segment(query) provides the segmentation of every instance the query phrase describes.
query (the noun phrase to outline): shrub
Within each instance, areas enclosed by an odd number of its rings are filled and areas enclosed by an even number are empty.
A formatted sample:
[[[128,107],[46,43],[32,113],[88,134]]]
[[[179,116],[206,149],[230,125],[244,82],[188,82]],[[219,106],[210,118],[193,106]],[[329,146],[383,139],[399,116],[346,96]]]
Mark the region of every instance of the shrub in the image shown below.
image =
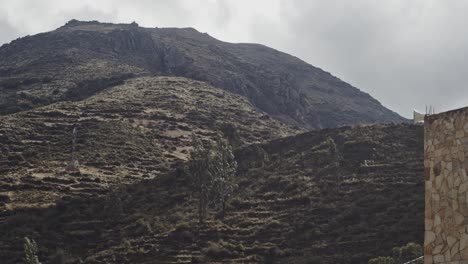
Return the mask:
[[[221,247],[223,246],[219,244],[214,242],[208,242],[208,243],[207,247],[202,249],[203,254],[211,258],[218,259],[227,258],[233,255],[231,251],[227,250],[228,249]]]
[[[143,218],[141,218],[136,221],[137,231],[138,234],[143,234],[152,233],[153,231],[151,225]]]
[[[411,242],[401,247],[396,247],[392,249],[392,257],[386,256],[380,256],[376,258],[370,259],[368,263],[371,264],[390,264],[403,263],[417,258],[423,255],[422,247],[418,243]],[[414,263],[416,264],[423,263],[422,258]]]
[[[190,228],[190,224],[189,223],[185,221],[180,221],[182,222],[177,223],[176,228],[175,226],[176,231],[182,231],[186,230]]]
[[[281,222],[277,220],[272,220],[268,225],[269,228],[278,228],[282,226]]]
[[[39,261],[37,254],[38,250],[38,248],[36,242],[35,243],[34,239],[30,239],[27,237],[25,237],[24,240],[24,253],[25,255],[24,260],[26,264],[41,264]]]
[[[371,264],[396,264],[395,260],[393,258],[389,257],[385,257],[379,256],[379,257],[371,259],[368,263]]]
[[[245,247],[241,244],[236,244],[238,245],[228,242],[226,242],[222,240],[220,240],[219,243],[222,247],[230,251],[236,251],[240,253],[244,252],[245,251]]]

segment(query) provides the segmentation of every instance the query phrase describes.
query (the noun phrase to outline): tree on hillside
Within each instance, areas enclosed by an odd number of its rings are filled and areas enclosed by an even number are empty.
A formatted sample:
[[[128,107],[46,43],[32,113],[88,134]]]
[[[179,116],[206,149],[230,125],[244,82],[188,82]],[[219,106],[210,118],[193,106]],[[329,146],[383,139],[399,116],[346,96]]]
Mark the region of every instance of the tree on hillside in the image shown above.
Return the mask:
[[[418,258],[423,255],[423,251],[422,247],[418,244],[413,242],[411,242],[401,247],[396,247],[392,249],[392,256],[380,256],[376,258],[370,259],[368,263],[371,264],[389,264],[404,263],[409,261],[413,264],[423,264],[423,258]]]
[[[392,255],[396,262],[402,262],[400,263],[406,262],[421,256],[424,254],[422,247],[422,246],[416,243],[412,242],[411,242],[409,243],[408,243],[404,246],[400,247],[396,247],[392,249]],[[422,259],[420,262],[422,263]]]
[[[242,144],[242,140],[239,134],[238,128],[236,126],[229,122],[225,122],[220,125],[220,132],[221,130],[223,136],[225,137],[232,148],[235,149],[239,148]]]
[[[69,163],[65,169],[67,172],[74,173],[78,173],[80,172],[79,168],[79,164],[78,160],[76,156],[76,144],[78,132],[78,130],[76,126],[73,129],[72,140],[71,155],[71,159]]]
[[[227,201],[232,194],[234,187],[233,179],[237,169],[237,164],[234,157],[231,146],[223,137],[221,132],[218,132],[215,144],[209,147],[205,147],[200,139],[192,132],[192,145],[193,149],[190,154],[190,158],[187,164],[187,168],[198,199],[198,207],[199,223],[203,224],[206,218],[208,207],[211,200],[221,211],[221,217],[224,216]]]
[[[205,148],[203,144],[199,138],[192,131],[192,145],[193,149],[190,153],[190,158],[187,164],[189,174],[198,197],[198,209],[199,223],[203,224],[206,218],[207,211],[209,199],[212,192],[214,181],[212,171],[212,160],[211,156],[212,154],[210,150]]]
[[[334,140],[331,136],[328,136],[326,140],[326,142],[328,146],[328,151],[330,156],[334,161],[336,166],[339,166],[339,163],[341,159],[339,151],[337,146]]]
[[[213,192],[215,200],[216,205],[221,208],[221,217],[224,217],[227,200],[229,199],[232,194],[234,187],[233,179],[236,173],[237,169],[237,163],[233,154],[231,145],[227,143],[220,132],[218,132],[217,135],[212,164],[213,172],[212,172],[214,179]]]
[[[36,242],[32,239],[27,238],[29,237],[25,237],[24,240],[24,251],[25,257],[24,255],[24,260],[26,264],[41,264],[39,261],[37,254],[38,250],[38,248]]]
[[[368,263],[371,264],[396,264],[395,260],[393,258],[386,256],[388,257],[384,257],[380,256],[379,257],[371,259]]]

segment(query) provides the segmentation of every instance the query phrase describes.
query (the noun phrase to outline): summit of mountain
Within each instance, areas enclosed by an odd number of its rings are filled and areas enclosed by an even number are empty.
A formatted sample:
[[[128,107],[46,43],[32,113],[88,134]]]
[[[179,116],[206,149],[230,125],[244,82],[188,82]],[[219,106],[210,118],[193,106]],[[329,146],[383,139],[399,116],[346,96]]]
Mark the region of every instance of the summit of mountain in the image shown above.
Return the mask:
[[[137,23],[125,24],[102,23],[95,21],[86,22],[73,20],[58,29],[48,32],[21,38],[0,47],[0,114],[7,114],[34,108],[59,101],[78,100],[88,97],[128,79],[139,76],[179,76],[206,82],[211,85],[245,97],[257,108],[275,118],[291,125],[312,129],[367,123],[405,122],[406,120],[394,112],[386,108],[368,94],[363,92],[338,78],[293,56],[259,44],[233,43],[224,42],[190,28],[141,28]]]

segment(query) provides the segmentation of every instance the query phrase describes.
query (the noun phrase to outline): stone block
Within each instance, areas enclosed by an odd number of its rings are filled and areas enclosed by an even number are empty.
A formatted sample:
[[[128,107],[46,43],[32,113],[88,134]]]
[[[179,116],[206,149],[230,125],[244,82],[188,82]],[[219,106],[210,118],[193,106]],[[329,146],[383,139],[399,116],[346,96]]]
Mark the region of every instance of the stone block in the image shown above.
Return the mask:
[[[445,262],[445,258],[444,255],[438,254],[440,255],[436,255],[433,257],[434,263],[441,263]]]
[[[434,227],[436,227],[440,225],[441,223],[441,219],[439,215],[440,214],[435,214],[434,219]]]
[[[442,251],[444,245],[440,244],[436,246],[435,246],[433,250],[432,249],[432,254],[440,254]]]
[[[459,253],[459,242],[455,242],[451,249],[450,250],[450,255],[452,260],[459,260],[454,257]]]
[[[463,260],[468,260],[468,248],[466,248],[460,251],[461,257]]]
[[[465,193],[468,189],[468,182],[465,182],[461,184],[458,191],[460,193]]]
[[[464,130],[458,130],[455,135],[455,138],[462,138],[466,135],[465,134]]]
[[[447,236],[447,241],[449,248],[452,248],[453,246],[457,241],[457,239],[455,237],[451,236]]]
[[[447,250],[444,255],[445,261],[449,261],[449,263],[452,259],[451,260],[450,250]]]
[[[454,212],[454,216],[456,225],[459,225],[464,224],[465,220],[465,217],[461,214],[458,212]]]
[[[433,259],[432,255],[425,255],[424,258],[424,264],[433,264],[434,262],[433,263]]]
[[[459,250],[461,251],[467,248],[468,246],[468,234],[465,233],[461,235],[460,239]]]
[[[425,222],[425,230],[428,231],[432,230],[433,226],[433,220],[431,219],[427,219],[426,217]]]
[[[432,231],[425,231],[424,241],[424,245],[427,245],[435,241],[435,233]]]

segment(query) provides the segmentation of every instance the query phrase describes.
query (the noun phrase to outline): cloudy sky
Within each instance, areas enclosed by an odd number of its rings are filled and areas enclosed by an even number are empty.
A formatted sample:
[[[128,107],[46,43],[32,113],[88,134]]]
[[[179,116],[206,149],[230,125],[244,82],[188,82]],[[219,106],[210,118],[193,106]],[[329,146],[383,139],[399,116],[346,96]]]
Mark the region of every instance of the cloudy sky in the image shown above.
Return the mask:
[[[96,20],[108,22],[136,22],[145,27],[192,27],[225,41],[234,42],[251,42],[260,43],[291,54],[327,71],[377,98],[382,104],[406,117],[411,117],[413,108],[425,112],[425,105],[433,104],[438,112],[468,105],[468,90],[465,83],[468,76],[468,15],[468,1],[460,0],[352,0],[196,0],[34,0],[0,0],[0,45],[22,36],[53,30],[73,18],[80,20]]]

